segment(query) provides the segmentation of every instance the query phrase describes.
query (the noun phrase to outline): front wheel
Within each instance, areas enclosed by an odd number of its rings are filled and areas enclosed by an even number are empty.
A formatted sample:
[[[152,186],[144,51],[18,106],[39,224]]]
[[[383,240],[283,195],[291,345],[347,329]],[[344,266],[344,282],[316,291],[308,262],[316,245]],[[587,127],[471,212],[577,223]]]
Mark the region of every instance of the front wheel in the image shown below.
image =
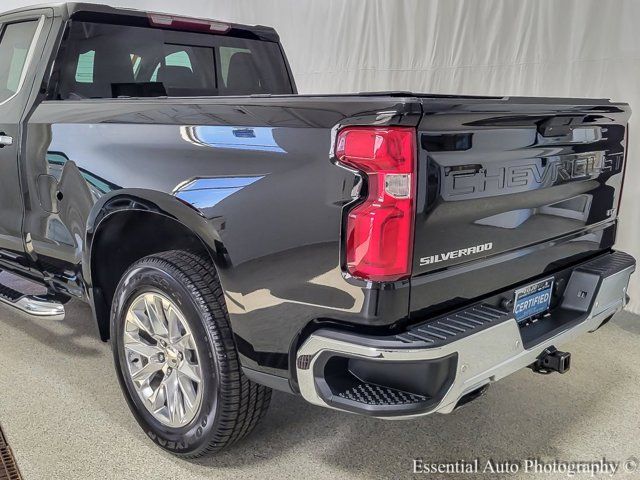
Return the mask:
[[[133,415],[149,437],[163,448],[177,455],[192,458],[216,452],[244,437],[253,429],[265,414],[272,394],[269,388],[251,382],[242,372],[233,340],[221,287],[211,263],[199,255],[183,251],[169,251],[146,257],[132,265],[123,276],[115,292],[111,317],[112,346],[119,381]]]

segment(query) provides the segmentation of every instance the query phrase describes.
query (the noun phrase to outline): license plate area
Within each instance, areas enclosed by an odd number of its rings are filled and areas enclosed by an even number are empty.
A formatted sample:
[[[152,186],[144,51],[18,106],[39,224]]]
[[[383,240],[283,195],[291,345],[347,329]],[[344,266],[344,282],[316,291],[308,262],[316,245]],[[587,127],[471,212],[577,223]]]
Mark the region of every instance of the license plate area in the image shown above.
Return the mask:
[[[515,295],[513,311],[514,316],[517,322],[523,322],[537,315],[544,313],[549,310],[551,300],[554,281],[554,277],[551,277],[526,286],[516,290]]]

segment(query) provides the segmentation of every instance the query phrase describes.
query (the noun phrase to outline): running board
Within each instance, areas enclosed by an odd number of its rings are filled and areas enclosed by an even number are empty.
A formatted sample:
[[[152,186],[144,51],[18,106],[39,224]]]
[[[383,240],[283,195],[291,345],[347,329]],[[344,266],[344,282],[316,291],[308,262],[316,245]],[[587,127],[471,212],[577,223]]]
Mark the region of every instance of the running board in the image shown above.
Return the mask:
[[[45,318],[51,320],[63,320],[65,316],[65,309],[63,304],[46,295],[29,295],[23,294],[5,285],[0,284],[0,302],[4,303],[32,316]]]

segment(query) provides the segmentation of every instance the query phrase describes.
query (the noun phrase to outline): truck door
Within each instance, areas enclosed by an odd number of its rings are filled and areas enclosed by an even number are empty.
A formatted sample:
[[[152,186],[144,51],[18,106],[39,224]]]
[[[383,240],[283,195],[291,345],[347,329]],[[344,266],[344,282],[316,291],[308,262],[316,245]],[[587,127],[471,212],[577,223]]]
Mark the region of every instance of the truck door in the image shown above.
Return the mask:
[[[45,32],[46,20],[45,12],[52,12],[51,9],[44,10],[40,9],[0,16],[0,268],[13,268],[24,269],[29,267],[29,262],[25,252],[22,235],[23,203],[19,172],[19,156],[21,149],[21,122],[30,98],[34,82],[35,70],[42,54],[43,44],[46,38]]]

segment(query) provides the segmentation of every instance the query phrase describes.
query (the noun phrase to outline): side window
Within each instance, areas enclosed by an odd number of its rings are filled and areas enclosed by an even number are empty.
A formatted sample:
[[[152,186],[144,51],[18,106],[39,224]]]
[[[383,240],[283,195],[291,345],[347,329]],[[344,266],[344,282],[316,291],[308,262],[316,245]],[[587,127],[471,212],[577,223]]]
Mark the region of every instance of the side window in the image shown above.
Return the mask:
[[[225,86],[228,86],[228,81],[229,67],[232,57],[237,53],[245,53],[252,54],[251,50],[242,48],[224,47],[220,46],[219,50],[221,70],[222,79]]]
[[[36,31],[38,22],[37,21],[19,22],[18,23],[8,24],[4,27],[0,41],[0,103],[12,97],[20,89],[28,53]]]

